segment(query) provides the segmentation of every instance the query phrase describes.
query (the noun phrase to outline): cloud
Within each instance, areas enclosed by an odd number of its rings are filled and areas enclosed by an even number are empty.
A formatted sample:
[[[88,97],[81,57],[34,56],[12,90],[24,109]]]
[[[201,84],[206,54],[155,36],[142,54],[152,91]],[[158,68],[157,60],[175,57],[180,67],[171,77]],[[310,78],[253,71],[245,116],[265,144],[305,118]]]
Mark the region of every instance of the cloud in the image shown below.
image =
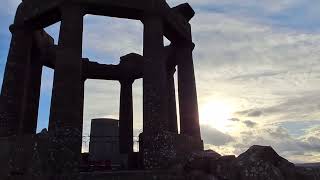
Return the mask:
[[[320,145],[320,126],[318,125],[319,126],[312,127],[306,130],[306,131],[305,135],[304,135],[299,138],[301,141],[301,146],[302,146],[310,151],[318,151],[319,153]]]
[[[204,140],[206,144],[210,144],[212,145],[219,146],[226,145],[231,142],[234,141],[234,138],[231,136],[227,134],[221,132],[216,129],[206,125],[202,125],[201,128],[202,139]]]
[[[228,120],[236,122],[240,121],[240,119],[236,118],[230,118],[232,119],[228,119]]]
[[[188,1],[196,11],[196,15],[203,12],[213,12],[230,15],[237,17],[242,20],[249,19],[258,23],[268,24],[269,25],[284,28],[289,28],[297,30],[308,31],[308,32],[316,30],[319,32],[319,28],[318,28],[320,24],[316,20],[319,15],[318,7],[320,6],[320,2],[311,0],[285,0],[281,1],[273,0],[262,0],[258,1],[242,0],[235,0],[231,1],[223,0],[190,0]],[[182,3],[186,2],[182,0],[173,0],[167,2],[173,6]]]
[[[189,0],[188,2],[193,6],[204,8],[207,6],[207,8],[211,8],[215,7],[217,9],[222,9],[226,11],[230,11],[231,10],[243,12],[244,8],[245,9],[253,11],[263,10],[265,12],[274,13],[288,9],[293,6],[297,4],[298,4],[299,0],[284,0],[280,2],[276,0],[271,0],[251,1],[235,0],[231,1],[221,0]],[[184,3],[184,1],[182,0],[173,0],[168,2],[171,4],[177,4]],[[238,9],[241,8],[241,10]]]
[[[221,145],[218,143],[209,142],[205,141],[205,148],[214,150],[221,154],[234,154],[238,155],[246,151],[249,147],[253,145],[257,145],[272,146],[280,155],[284,157],[290,161],[295,163],[308,162],[319,162],[320,158],[319,145],[320,145],[319,126],[309,128],[304,130],[304,132],[301,136],[297,137],[292,137],[289,133],[287,129],[277,126],[265,126],[263,127],[244,129],[236,136],[232,136],[232,141],[227,141],[226,145]]]
[[[244,124],[246,127],[251,128],[256,127],[258,124],[256,122],[249,120],[245,120],[243,121],[238,118],[232,118],[227,120],[235,122],[240,122]],[[234,124],[232,125],[236,125],[238,124]]]
[[[317,103],[319,99],[320,93],[319,91],[302,91],[291,96],[288,92],[284,100],[282,100],[276,104],[268,107],[258,107],[254,109],[244,110],[245,111],[236,112],[236,114],[247,117],[258,117],[262,115],[265,117],[276,117],[276,119],[274,118],[273,122],[277,122],[286,121],[289,119],[293,119],[299,121],[302,119],[309,120],[313,119],[318,117],[320,107],[320,103]],[[280,93],[279,95],[284,96]]]
[[[238,80],[243,80],[254,79],[270,77],[277,76],[288,72],[284,71],[277,71],[279,72],[274,71],[267,72],[267,71],[265,72],[262,72],[250,74],[241,75],[232,77],[233,78],[230,78],[231,81]]]
[[[248,116],[246,117],[258,117],[262,115],[264,113],[260,110],[256,109],[249,109],[251,110],[239,111],[241,112],[236,112],[236,114]]]
[[[262,112],[260,111],[251,111],[253,112],[249,112],[248,115],[250,117],[258,117],[262,115]]]
[[[257,124],[257,123],[250,120],[246,120],[242,122],[247,126],[247,127],[252,128],[256,126]]]
[[[97,16],[87,15],[84,19],[85,24],[84,27],[84,38],[83,42],[84,50],[84,56],[91,57],[93,61],[97,61],[103,63],[108,63],[117,64],[120,57],[129,53],[136,52],[134,53],[142,54],[143,27],[142,23],[140,21],[123,19],[106,17],[101,17]]]

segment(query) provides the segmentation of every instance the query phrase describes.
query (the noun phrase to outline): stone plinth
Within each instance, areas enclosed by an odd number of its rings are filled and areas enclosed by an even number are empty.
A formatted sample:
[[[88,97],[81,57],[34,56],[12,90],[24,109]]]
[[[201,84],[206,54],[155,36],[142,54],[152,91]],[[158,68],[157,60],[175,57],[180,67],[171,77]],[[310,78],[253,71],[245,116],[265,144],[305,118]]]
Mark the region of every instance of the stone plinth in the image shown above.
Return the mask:
[[[142,148],[143,158],[144,156],[143,162],[145,167],[149,168],[162,169],[169,168],[177,164],[187,161],[191,153],[196,152],[203,151],[203,142],[201,139],[191,136],[178,134],[170,132],[165,132],[160,134],[154,134],[153,136],[141,134],[140,137],[140,142],[139,146]],[[144,142],[153,140],[159,142],[152,144],[151,149],[149,145],[145,146]],[[158,144],[161,143],[160,147]]]

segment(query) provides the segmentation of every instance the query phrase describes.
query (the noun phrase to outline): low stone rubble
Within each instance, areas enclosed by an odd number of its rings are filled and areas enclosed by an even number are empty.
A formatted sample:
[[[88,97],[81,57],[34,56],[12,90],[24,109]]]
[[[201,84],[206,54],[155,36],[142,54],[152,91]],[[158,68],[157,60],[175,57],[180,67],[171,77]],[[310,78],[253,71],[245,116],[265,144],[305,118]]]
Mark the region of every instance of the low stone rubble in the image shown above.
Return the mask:
[[[210,174],[219,180],[320,180],[320,168],[302,167],[297,167],[292,163],[278,155],[270,146],[262,146],[254,145],[248,149],[248,150],[237,157],[233,155],[226,156],[216,155],[219,154],[212,151],[206,151],[206,153],[190,158],[189,162],[185,166],[185,171],[190,173],[194,171],[198,172],[201,171],[204,173]],[[212,154],[217,154],[213,156]]]

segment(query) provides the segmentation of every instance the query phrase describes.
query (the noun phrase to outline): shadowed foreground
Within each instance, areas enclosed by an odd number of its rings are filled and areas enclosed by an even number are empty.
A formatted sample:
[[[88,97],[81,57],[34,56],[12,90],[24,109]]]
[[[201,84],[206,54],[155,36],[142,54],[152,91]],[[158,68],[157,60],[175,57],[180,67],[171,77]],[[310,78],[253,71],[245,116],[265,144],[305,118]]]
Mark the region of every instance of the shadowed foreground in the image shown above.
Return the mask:
[[[80,174],[75,174],[71,179],[92,180],[179,180],[265,180],[320,180],[320,168],[317,164],[309,165],[295,165],[277,154],[270,146],[262,146],[254,145],[237,157],[233,155],[223,156],[211,150],[201,151],[193,153],[187,160],[178,162],[172,165],[162,169],[144,170],[119,170],[115,171],[109,170],[104,170],[100,171],[96,170],[91,170],[81,171]],[[56,177],[55,173],[59,167],[56,167],[55,159],[48,159],[49,155],[63,149],[65,153],[69,153],[72,157],[72,152],[66,147],[62,147],[55,150],[50,147],[48,142],[54,143],[55,140],[50,137],[45,131],[30,139],[34,145],[31,152],[28,152],[24,159],[27,167],[28,175],[19,174],[12,172],[7,176],[8,172],[3,172],[7,169],[1,167],[0,176],[4,177],[15,177],[19,179],[19,175],[23,179],[41,180],[46,179],[51,179]],[[15,158],[11,158],[9,162],[15,163]],[[2,159],[9,157],[1,157]],[[66,159],[69,157],[63,157]]]

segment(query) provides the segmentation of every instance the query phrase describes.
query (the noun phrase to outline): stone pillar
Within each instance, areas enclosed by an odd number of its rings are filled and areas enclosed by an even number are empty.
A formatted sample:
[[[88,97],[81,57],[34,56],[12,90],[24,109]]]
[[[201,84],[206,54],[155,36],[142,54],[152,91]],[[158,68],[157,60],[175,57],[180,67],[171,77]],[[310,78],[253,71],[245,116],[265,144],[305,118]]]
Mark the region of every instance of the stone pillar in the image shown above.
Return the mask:
[[[1,92],[0,101],[0,137],[4,137],[8,136],[15,135],[22,131],[22,125],[21,123],[24,118],[26,105],[26,100],[30,67],[30,62],[32,43],[32,31],[22,27],[18,27],[14,25],[10,27],[12,33],[12,37],[7,61],[5,70]],[[22,19],[20,14],[20,10],[18,8],[15,20],[15,24],[19,24]]]
[[[178,44],[174,44],[177,48],[178,72],[178,85],[179,99],[180,121],[180,133],[194,137],[201,138],[200,131],[199,119],[198,110],[197,96],[195,78],[192,52],[194,48],[194,44],[191,42],[181,42]]]
[[[38,116],[39,103],[41,86],[42,66],[42,65],[39,59],[39,54],[34,51],[38,50],[39,49],[35,49],[32,53],[32,57],[30,70],[29,75],[28,89],[26,103],[26,107],[25,118],[23,122],[23,134],[35,134],[36,132]]]
[[[168,114],[169,99],[168,94],[168,87],[167,68],[163,40],[163,21],[160,16],[150,15],[143,19],[144,29],[144,56],[145,60],[144,62],[143,85],[143,134],[141,137],[141,149],[143,156],[143,163],[145,168],[150,169],[167,167],[171,159],[176,155],[173,149],[173,143],[174,137],[169,133]]]
[[[169,127],[169,131],[178,134],[177,119],[176,103],[175,90],[174,74],[176,70],[174,67],[168,70],[168,81],[169,99],[169,107],[168,105],[169,111],[168,109],[169,115],[169,123],[168,121]]]
[[[32,34],[32,38],[31,49],[29,55],[29,59],[25,61],[26,65],[23,83],[16,83],[15,89],[19,90],[23,90],[23,100],[18,104],[22,108],[21,113],[19,120],[20,134],[35,134],[36,132],[38,113],[40,93],[41,83],[42,68],[42,64],[40,60],[40,47],[37,47],[35,39],[35,35],[40,32],[34,31]],[[13,25],[12,27],[12,31],[17,31]],[[18,86],[20,85],[25,85],[24,89]],[[2,87],[5,89],[5,86]],[[9,65],[9,59],[8,62]]]
[[[26,174],[30,168],[32,147],[33,143],[31,134],[35,134],[36,124],[37,119],[29,119],[36,113],[34,108],[29,108],[31,103],[36,106],[36,97],[37,91],[32,91],[37,89],[38,82],[33,82],[33,78],[37,79],[41,74],[39,76],[39,67],[33,63],[36,61],[36,54],[32,53],[33,43],[33,35],[34,31],[23,25],[23,14],[21,14],[20,5],[16,14],[14,25],[10,26],[12,37],[2,86],[0,100],[0,164],[1,168],[0,173],[0,179],[7,179],[9,176],[13,179],[21,179]]]
[[[53,38],[49,35],[42,29],[33,31],[33,37],[31,57],[30,64],[29,77],[26,104],[25,118],[23,122],[23,134],[35,134],[36,132],[38,117],[39,102],[40,96],[41,84],[42,68],[44,64],[43,55],[47,48],[54,46],[54,42]],[[45,57],[48,58],[50,57]]]
[[[56,58],[52,96],[51,107],[50,111],[49,132],[55,139],[57,150],[54,154],[55,158],[55,174],[69,174],[76,173],[81,151],[82,139],[82,125],[83,119],[82,115],[83,105],[83,93],[84,83],[82,75],[82,44],[83,22],[83,13],[81,8],[76,5],[72,5],[64,4],[61,8],[61,15],[62,17],[60,31],[58,47]]]
[[[144,26],[144,47],[143,51],[145,60],[144,66],[143,85],[143,114],[144,118],[143,127],[143,132],[148,134],[156,133],[164,131],[168,129],[168,124],[164,122],[168,119],[168,98],[165,98],[168,96],[167,89],[167,73],[166,64],[164,58],[163,29],[163,23],[160,17],[150,15],[150,16],[144,18],[143,22]]]
[[[120,111],[119,120],[119,138],[120,144],[119,142],[120,148],[120,153],[123,154],[129,154],[133,152],[133,107],[132,90],[132,86],[133,80],[120,80],[121,85],[120,100]]]

